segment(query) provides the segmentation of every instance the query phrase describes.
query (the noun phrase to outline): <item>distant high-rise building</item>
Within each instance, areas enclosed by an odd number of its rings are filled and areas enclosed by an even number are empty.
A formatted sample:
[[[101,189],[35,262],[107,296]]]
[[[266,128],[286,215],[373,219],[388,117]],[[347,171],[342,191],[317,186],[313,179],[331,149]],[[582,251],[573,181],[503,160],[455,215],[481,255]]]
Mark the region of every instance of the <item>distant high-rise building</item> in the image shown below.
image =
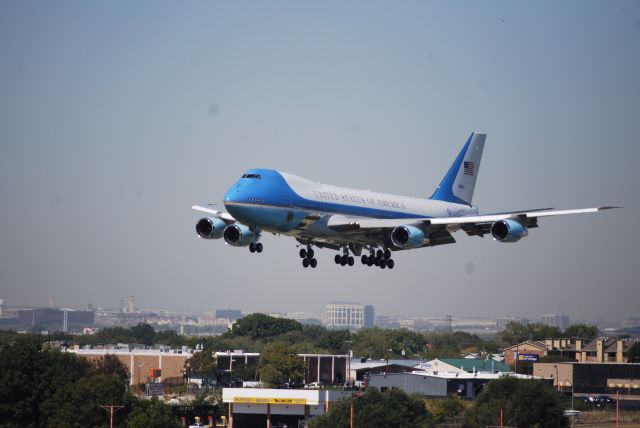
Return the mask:
[[[227,319],[231,321],[235,321],[241,318],[242,318],[242,314],[241,310],[233,309],[216,309],[215,317],[219,318],[223,318]]]
[[[310,324],[317,325],[321,324],[321,321],[317,315],[304,312],[290,312],[284,317],[295,320],[303,324]]]
[[[564,331],[570,325],[570,321],[569,317],[563,314],[546,314],[540,316],[540,322],[545,325],[552,327],[556,327]]]
[[[4,300],[0,299],[0,316],[2,316],[2,312],[4,304]]]
[[[445,318],[445,322],[444,327],[445,325],[445,331],[448,333],[452,333],[452,316],[450,315],[446,315]]]
[[[48,306],[49,308],[53,308],[56,306],[56,302],[55,297],[53,294],[50,294],[48,300]]]
[[[372,327],[373,323],[374,315],[374,308],[371,306],[366,306],[360,303],[338,302],[326,305],[326,323],[328,328],[339,328],[358,329],[365,326],[365,316]]]
[[[364,308],[364,327],[373,327],[374,325],[375,314],[374,307],[370,305],[366,305]]]
[[[496,325],[496,329],[497,331],[501,331],[505,329],[507,324],[511,322],[516,322],[522,325],[528,325],[530,320],[522,318],[513,316],[504,316],[506,317],[497,318],[494,320]]]
[[[389,329],[400,328],[400,321],[398,317],[389,315],[376,315],[375,318],[375,326],[382,328]]]
[[[127,312],[130,313],[136,312],[135,311],[135,299],[134,295],[129,295],[128,304],[128,308]]]

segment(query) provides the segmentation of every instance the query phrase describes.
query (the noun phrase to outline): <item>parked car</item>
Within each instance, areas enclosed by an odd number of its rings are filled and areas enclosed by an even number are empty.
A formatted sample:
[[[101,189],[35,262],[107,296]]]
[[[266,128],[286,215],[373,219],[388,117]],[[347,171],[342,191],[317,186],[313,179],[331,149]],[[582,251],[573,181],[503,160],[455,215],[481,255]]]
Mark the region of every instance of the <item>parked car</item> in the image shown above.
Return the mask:
[[[565,410],[564,415],[570,418],[577,418],[580,414],[581,413],[579,410],[575,410],[569,409],[567,410]]]
[[[584,397],[583,401],[584,403],[593,407],[602,407],[610,405],[614,405],[617,401],[615,399],[609,396],[605,395],[599,395],[601,396],[590,397],[592,396]]]
[[[307,390],[308,389],[318,389],[322,387],[323,385],[323,383],[321,382],[313,382],[306,385]]]

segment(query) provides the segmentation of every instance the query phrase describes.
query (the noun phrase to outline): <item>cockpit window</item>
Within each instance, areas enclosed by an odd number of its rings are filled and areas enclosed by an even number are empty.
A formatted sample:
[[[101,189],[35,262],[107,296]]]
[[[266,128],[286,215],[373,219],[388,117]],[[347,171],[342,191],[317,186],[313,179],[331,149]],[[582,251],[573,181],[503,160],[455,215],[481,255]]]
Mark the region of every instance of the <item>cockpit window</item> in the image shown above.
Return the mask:
[[[261,179],[261,175],[259,174],[243,174],[242,178],[253,179]]]

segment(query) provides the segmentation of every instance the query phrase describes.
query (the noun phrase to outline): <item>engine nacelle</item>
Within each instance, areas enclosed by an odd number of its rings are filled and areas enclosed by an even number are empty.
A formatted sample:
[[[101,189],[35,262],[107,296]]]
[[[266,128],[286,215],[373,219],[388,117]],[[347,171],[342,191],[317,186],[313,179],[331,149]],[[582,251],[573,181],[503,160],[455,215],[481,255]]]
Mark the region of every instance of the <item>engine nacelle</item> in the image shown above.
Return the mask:
[[[236,223],[227,226],[224,230],[223,236],[226,243],[233,246],[242,247],[247,246],[254,241],[255,237],[255,233],[249,227],[242,224]]]
[[[226,224],[223,220],[213,217],[204,217],[199,220],[196,224],[196,231],[199,236],[204,239],[218,239],[222,237]]]
[[[425,233],[420,229],[414,226],[402,225],[404,226],[399,226],[393,229],[390,235],[391,240],[394,245],[400,248],[418,248],[422,246],[426,238]]]
[[[500,242],[517,242],[522,238],[528,236],[528,229],[517,221],[509,219],[505,220],[499,220],[493,223],[490,230],[494,239]]]

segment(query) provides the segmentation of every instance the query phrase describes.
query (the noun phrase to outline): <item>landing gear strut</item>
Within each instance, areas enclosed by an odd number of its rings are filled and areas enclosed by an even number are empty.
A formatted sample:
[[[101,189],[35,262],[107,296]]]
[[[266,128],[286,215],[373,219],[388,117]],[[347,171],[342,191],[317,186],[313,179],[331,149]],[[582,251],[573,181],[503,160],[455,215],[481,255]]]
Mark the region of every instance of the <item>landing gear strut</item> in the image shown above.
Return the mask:
[[[391,251],[386,248],[383,250],[379,248],[376,252],[372,246],[370,247],[370,256],[364,255],[360,258],[363,265],[372,266],[374,265],[383,269],[388,268],[393,269],[395,264],[391,256]]]
[[[317,259],[314,258],[314,251],[311,247],[311,243],[307,243],[307,247],[300,249],[299,254],[302,259],[302,264],[304,268],[311,266],[311,268],[315,268],[317,265]]]
[[[334,259],[335,263],[344,266],[348,265],[353,267],[354,263],[354,259],[353,257],[349,255],[349,251],[347,246],[346,245],[343,249],[343,253],[342,255],[338,254],[336,254]]]

